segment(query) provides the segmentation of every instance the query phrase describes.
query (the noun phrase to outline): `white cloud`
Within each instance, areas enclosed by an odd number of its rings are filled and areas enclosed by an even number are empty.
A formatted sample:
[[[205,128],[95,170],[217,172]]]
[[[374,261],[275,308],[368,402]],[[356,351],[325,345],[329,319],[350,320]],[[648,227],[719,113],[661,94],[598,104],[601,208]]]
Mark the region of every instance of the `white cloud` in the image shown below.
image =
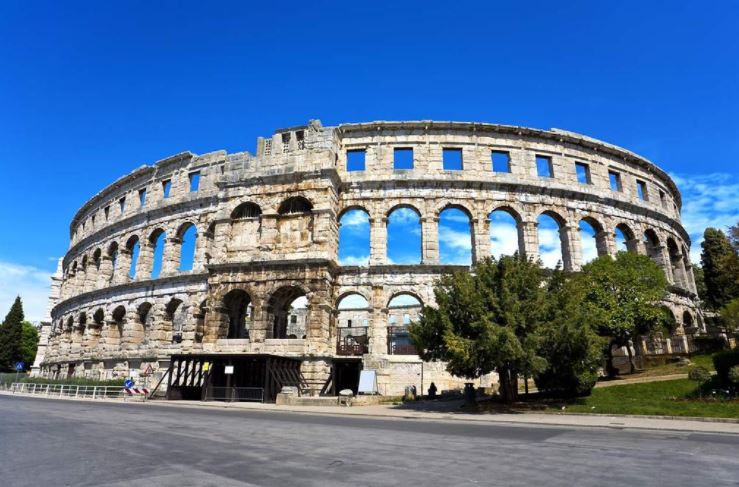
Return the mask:
[[[340,259],[340,264],[344,266],[367,266],[369,262],[369,256],[348,256]]]
[[[51,273],[35,267],[0,261],[0,321],[3,320],[17,296],[21,296],[25,317],[28,321],[40,321],[45,317],[47,308],[51,281],[50,282]]]
[[[395,224],[408,224],[412,223],[415,224],[419,223],[420,219],[419,215],[413,210],[406,207],[402,207],[395,210],[389,215],[389,219],[390,223]]]
[[[369,219],[368,215],[364,212],[360,210],[351,210],[341,217],[340,224],[343,227],[365,227],[369,226]]]
[[[559,232],[557,229],[548,228],[544,228],[540,225],[538,233],[540,257],[544,266],[548,268],[554,268],[562,260],[561,243]]]
[[[503,255],[513,255],[519,250],[518,245],[518,231],[514,220],[513,222],[500,222],[492,226],[490,238],[491,244],[491,254],[497,258],[499,258]]]
[[[441,262],[446,264],[463,265],[467,265],[471,264],[471,250],[472,248],[470,231],[461,231],[455,230],[445,225],[439,225],[439,249]]]
[[[692,240],[690,255],[691,260],[696,263],[700,261],[701,244],[705,228],[712,227],[726,231],[726,227],[735,224],[739,221],[739,181],[736,174],[720,173],[712,173],[701,175],[671,174],[671,176],[681,190],[683,204],[681,219]]]

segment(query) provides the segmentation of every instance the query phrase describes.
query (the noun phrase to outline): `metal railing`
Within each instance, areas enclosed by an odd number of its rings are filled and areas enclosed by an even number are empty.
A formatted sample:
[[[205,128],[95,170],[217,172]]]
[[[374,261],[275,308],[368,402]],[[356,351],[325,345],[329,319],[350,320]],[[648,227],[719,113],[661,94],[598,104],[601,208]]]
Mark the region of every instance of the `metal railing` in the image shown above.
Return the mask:
[[[53,397],[82,398],[95,399],[118,398],[124,398],[124,389],[120,386],[104,386],[82,385],[58,384],[49,384],[24,382],[11,384],[10,392],[14,393]]]
[[[346,356],[358,356],[368,353],[368,344],[367,327],[344,327],[338,328],[337,347],[337,355]]]
[[[388,354],[393,355],[416,355],[417,351],[414,345],[410,341],[409,333],[407,327],[403,326],[388,326],[388,331],[387,335],[388,343]]]
[[[264,388],[256,387],[207,387],[206,400],[213,401],[239,402],[240,401],[264,402]]]

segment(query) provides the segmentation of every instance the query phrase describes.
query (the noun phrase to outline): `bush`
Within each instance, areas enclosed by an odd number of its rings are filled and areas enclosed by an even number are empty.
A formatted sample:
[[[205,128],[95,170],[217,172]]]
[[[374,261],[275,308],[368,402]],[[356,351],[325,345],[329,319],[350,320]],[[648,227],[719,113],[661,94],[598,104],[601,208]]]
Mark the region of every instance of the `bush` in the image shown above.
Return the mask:
[[[714,366],[721,384],[728,384],[730,380],[729,377],[729,372],[732,367],[739,365],[739,349],[729,351],[717,352],[713,357]]]
[[[730,382],[736,385],[739,385],[739,365],[732,366],[729,370],[728,378]]]
[[[702,384],[710,380],[712,376],[709,370],[705,367],[701,366],[697,366],[689,371],[688,377],[690,380],[698,382]]]

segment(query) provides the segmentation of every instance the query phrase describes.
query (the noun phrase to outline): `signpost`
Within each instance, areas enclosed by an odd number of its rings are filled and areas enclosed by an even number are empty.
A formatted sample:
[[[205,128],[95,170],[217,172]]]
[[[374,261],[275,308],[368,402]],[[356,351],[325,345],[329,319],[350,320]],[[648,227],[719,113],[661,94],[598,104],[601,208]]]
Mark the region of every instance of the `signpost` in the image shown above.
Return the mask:
[[[16,382],[18,382],[18,378],[19,372],[23,370],[25,366],[25,363],[21,361],[15,363],[16,377]]]

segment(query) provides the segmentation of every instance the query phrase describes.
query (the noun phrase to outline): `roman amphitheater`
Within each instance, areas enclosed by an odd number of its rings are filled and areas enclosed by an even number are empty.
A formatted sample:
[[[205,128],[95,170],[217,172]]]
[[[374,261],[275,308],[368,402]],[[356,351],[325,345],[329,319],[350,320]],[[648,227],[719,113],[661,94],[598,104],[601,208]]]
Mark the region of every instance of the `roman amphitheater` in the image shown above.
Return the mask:
[[[108,378],[138,375],[153,384],[161,378],[171,397],[200,397],[206,368],[214,387],[261,388],[264,400],[273,400],[284,384],[328,395],[346,387],[356,390],[360,370],[374,370],[380,394],[395,395],[411,384],[424,391],[433,380],[440,390],[459,387],[463,380],[448,376],[439,363],[422,363],[405,331],[423,304],[433,304],[432,283],[443,273],[462,266],[441,259],[439,223],[445,211],[455,210],[467,220],[471,261],[489,256],[496,229],[494,215],[503,213],[514,221],[514,248],[531,259],[540,257],[540,223],[545,216],[557,223],[562,267],[576,271],[584,262],[583,227],[591,228],[596,253],[614,255],[620,247],[649,255],[663,268],[671,287],[665,303],[675,318],[674,332],[668,343],[680,350],[686,336],[702,332],[703,323],[695,304],[696,290],[688,254],[689,238],[680,221],[681,196],[672,179],[655,164],[627,150],[571,132],[479,123],[420,121],[355,123],[326,128],[314,120],[303,126],[277,130],[270,138],[257,138],[256,154],[219,151],[201,155],[184,152],[135,170],[95,195],[77,212],[70,225],[70,246],[52,282],[50,321],[44,325],[34,373],[44,376]],[[347,216],[366,220],[366,256],[362,261],[340,259]],[[390,240],[417,247],[418,261],[402,264],[388,257]],[[392,235],[397,211],[418,224],[418,235]]]

